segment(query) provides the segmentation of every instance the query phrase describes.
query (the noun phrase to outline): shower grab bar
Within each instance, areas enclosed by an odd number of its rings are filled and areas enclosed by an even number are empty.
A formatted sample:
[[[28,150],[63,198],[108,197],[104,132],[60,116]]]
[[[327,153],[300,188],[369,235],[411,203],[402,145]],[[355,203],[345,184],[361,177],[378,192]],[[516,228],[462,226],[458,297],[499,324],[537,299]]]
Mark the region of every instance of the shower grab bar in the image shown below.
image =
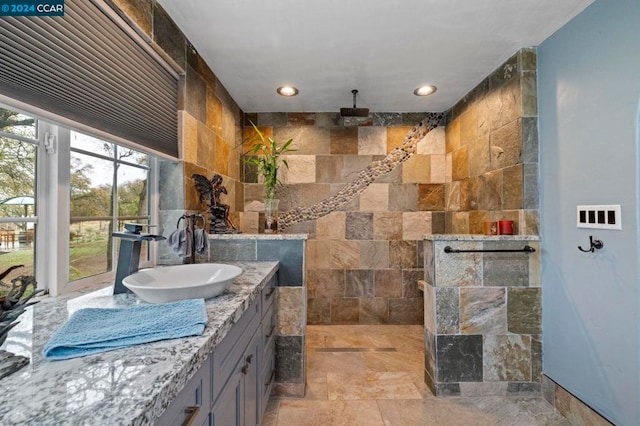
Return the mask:
[[[532,253],[536,251],[534,248],[526,244],[522,249],[470,249],[464,250],[466,249],[454,249],[449,246],[444,246],[444,253],[480,253],[503,252],[526,253]]]

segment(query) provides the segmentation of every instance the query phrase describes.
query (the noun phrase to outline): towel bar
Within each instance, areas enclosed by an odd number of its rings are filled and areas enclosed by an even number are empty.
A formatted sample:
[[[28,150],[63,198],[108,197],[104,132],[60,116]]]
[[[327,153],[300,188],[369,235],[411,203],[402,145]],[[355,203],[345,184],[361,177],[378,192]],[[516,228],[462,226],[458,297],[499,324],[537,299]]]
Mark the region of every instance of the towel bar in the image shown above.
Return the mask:
[[[519,253],[517,252],[526,253],[532,253],[536,251],[536,249],[526,244],[522,249],[467,249],[469,250],[461,249],[454,249],[449,246],[444,246],[444,253],[481,253],[502,252],[510,252]]]

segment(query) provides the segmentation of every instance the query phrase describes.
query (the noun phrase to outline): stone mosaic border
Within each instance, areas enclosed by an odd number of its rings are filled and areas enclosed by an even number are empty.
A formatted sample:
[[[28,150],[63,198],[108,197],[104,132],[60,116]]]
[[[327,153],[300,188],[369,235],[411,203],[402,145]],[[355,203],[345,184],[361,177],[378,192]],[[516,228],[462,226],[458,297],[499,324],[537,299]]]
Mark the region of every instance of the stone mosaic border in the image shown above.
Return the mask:
[[[317,219],[335,211],[350,200],[356,195],[364,191],[375,179],[392,171],[400,164],[406,161],[416,152],[417,144],[429,132],[442,123],[445,113],[427,113],[426,117],[405,136],[401,146],[394,149],[383,159],[379,161],[374,161],[358,173],[357,178],[343,188],[336,194],[312,206],[304,207],[299,207],[281,214],[279,218],[279,228],[283,230],[297,223]]]

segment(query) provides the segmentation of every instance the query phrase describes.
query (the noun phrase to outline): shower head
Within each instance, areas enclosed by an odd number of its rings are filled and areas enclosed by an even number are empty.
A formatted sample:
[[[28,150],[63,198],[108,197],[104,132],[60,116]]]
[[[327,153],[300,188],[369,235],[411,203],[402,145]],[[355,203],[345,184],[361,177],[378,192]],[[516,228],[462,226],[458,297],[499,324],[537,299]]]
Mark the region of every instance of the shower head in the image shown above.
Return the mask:
[[[367,117],[369,113],[369,108],[356,108],[356,96],[359,91],[355,89],[351,91],[353,95],[353,108],[340,108],[340,112],[341,116],[346,117]]]

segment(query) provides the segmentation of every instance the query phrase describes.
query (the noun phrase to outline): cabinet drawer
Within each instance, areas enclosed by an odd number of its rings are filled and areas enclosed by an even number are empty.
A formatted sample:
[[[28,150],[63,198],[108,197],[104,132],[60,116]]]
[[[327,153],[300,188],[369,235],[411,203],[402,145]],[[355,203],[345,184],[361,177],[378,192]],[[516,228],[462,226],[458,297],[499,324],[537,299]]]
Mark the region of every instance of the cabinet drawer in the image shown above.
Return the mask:
[[[171,426],[184,424],[188,419],[192,425],[199,425],[204,423],[208,420],[209,412],[209,385],[208,378],[210,374],[209,363],[207,361],[189,381],[183,389],[176,397],[157,421],[156,425],[161,426]]]
[[[233,372],[235,367],[256,331],[259,327],[259,317],[260,305],[259,300],[255,300],[237,323],[236,323],[222,341],[215,348],[211,364],[211,374],[212,382],[211,403],[215,402],[220,392]]]
[[[266,312],[270,309],[274,302],[277,296],[277,273],[267,284],[263,289],[261,294],[262,304],[262,316],[264,316]]]
[[[264,317],[262,321],[262,342],[264,353],[263,359],[266,359],[266,354],[268,350],[274,346],[276,332],[277,332],[276,322],[276,318],[274,314],[274,309],[272,306]]]

